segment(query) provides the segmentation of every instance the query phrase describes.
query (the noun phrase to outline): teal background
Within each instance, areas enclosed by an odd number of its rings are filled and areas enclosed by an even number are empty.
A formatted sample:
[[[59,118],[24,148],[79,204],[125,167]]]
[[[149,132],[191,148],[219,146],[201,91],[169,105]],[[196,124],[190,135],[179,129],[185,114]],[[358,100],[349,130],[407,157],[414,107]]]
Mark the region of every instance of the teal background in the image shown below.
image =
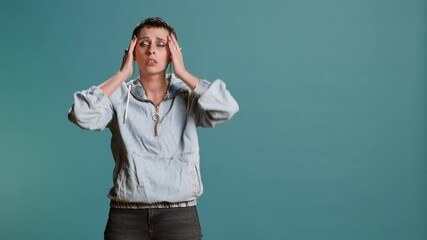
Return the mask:
[[[228,1],[224,0],[148,1],[60,1],[56,0],[24,1],[1,0],[0,5],[0,67],[1,77],[0,98],[1,165],[0,170],[0,239],[102,239],[108,212],[107,190],[111,187],[113,163],[109,148],[110,133],[84,131],[68,122],[66,117],[74,92],[103,82],[119,69],[123,50],[128,44],[133,27],[142,19],[151,16],[160,16],[176,28],[188,70],[198,76],[210,80],[221,78],[240,104],[240,112],[229,122],[214,129],[200,129],[201,167],[205,191],[198,204],[205,239],[271,239],[315,240],[427,239],[427,165],[427,4],[425,0],[334,0]]]

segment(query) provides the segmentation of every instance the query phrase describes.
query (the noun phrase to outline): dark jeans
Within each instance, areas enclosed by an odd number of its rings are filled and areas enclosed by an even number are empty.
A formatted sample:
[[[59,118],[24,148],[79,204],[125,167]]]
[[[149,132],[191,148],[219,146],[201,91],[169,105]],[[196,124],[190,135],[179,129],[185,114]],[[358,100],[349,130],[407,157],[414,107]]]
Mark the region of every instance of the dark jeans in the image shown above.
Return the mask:
[[[202,239],[202,235],[196,206],[188,207],[141,209],[126,209],[110,208],[109,216],[104,235],[104,240],[198,240]]]

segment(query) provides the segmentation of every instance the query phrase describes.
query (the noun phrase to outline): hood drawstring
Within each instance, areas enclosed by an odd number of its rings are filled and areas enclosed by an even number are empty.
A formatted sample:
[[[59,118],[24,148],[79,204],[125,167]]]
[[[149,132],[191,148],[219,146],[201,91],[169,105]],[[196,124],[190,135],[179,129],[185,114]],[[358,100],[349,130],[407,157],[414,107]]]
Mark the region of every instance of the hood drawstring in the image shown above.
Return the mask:
[[[193,96],[194,92],[194,90],[199,84],[202,80],[198,80],[200,81],[195,85],[194,89],[188,91],[187,94],[188,92],[187,105],[187,112],[189,115],[191,110],[192,110],[195,99],[196,101],[196,96]]]
[[[190,112],[190,108],[191,110],[190,105],[190,98],[191,96],[189,92],[187,91],[186,95],[187,93],[187,114],[191,113]]]
[[[129,84],[127,93],[127,97],[125,110],[124,117],[124,124],[126,124],[127,120],[128,109],[130,96],[131,86],[133,84]]]

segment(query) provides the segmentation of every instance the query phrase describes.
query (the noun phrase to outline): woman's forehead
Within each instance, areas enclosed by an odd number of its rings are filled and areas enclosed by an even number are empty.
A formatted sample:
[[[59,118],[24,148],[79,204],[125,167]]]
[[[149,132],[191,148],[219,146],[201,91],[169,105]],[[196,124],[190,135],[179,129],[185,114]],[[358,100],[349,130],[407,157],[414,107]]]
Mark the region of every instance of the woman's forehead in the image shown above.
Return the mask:
[[[169,33],[167,29],[158,27],[153,27],[147,28],[149,27],[145,27],[143,28],[142,28],[138,35],[138,38],[142,38],[146,37],[151,38],[161,38],[166,40]]]

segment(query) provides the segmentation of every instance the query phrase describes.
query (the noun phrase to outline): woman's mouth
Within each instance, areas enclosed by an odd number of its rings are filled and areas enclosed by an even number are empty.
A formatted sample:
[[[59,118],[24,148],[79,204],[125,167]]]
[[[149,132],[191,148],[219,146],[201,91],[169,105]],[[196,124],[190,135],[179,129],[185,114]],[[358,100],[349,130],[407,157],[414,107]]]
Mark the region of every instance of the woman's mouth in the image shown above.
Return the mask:
[[[153,59],[148,59],[146,62],[147,65],[149,66],[153,66],[157,64],[157,61]]]

